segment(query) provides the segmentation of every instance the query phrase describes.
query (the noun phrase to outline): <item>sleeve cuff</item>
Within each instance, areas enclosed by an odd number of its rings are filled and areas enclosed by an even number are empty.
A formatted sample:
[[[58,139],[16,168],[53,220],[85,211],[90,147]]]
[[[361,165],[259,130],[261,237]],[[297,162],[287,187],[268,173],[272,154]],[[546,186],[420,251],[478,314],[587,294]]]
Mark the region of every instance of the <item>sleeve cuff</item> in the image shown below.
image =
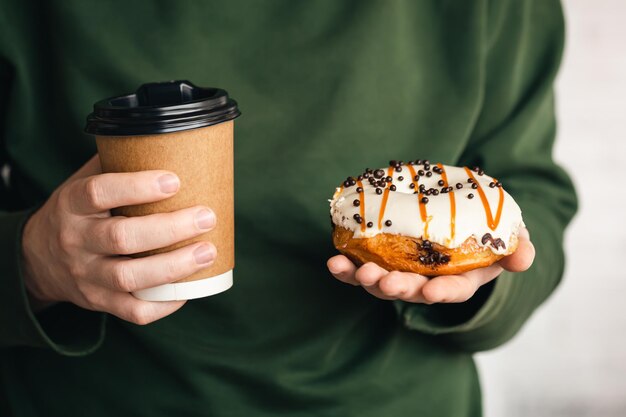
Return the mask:
[[[503,272],[499,277],[490,283],[480,288],[478,292],[471,299],[464,303],[427,305],[423,304],[413,304],[401,301],[396,301],[395,306],[406,326],[411,329],[434,335],[469,332],[482,327],[501,311],[504,304],[508,298],[513,286],[511,273]]]
[[[468,302],[456,304],[436,304],[432,305],[414,304],[396,301],[395,306],[405,325],[410,329],[437,336],[442,341],[460,350],[473,352],[491,349],[500,345],[512,338],[534,311],[548,296],[554,289],[560,280],[564,269],[564,257],[562,247],[562,235],[563,229],[556,217],[534,204],[526,204],[524,218],[531,235],[531,239],[536,249],[535,261],[529,270],[519,273],[504,272],[489,285],[484,286]]]
[[[69,303],[60,303],[35,314],[31,308],[21,269],[22,254],[21,247],[23,228],[34,209],[25,211],[6,213],[0,213],[0,298],[0,347],[24,346],[48,348],[60,354],[70,356],[82,356],[94,351],[104,342],[106,314],[86,310]]]

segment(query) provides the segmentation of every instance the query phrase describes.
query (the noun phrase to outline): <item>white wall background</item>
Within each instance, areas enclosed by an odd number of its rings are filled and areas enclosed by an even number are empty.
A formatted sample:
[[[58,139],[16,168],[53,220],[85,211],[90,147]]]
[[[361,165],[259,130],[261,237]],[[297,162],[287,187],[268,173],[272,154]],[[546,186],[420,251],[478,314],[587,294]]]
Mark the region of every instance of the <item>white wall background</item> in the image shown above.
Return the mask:
[[[568,257],[566,276],[560,288],[537,312],[513,341],[496,350],[478,355],[484,394],[485,417],[626,417],[626,268],[623,263],[626,257],[626,0],[563,0],[567,24],[567,44],[564,62],[557,84],[559,128],[555,157],[573,176],[581,201],[581,209],[568,232],[566,246]]]

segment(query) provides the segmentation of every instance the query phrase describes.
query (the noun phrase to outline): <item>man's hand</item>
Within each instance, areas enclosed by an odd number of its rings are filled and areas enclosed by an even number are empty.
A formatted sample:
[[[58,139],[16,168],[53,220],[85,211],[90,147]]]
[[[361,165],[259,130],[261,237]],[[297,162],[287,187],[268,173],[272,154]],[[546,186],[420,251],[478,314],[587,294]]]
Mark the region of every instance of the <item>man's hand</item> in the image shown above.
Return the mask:
[[[212,263],[216,256],[216,247],[206,242],[197,243],[169,252],[136,259],[125,256],[163,247],[191,238],[211,230],[217,222],[214,213],[206,207],[197,206],[173,212],[136,217],[112,217],[109,210],[116,207],[153,202],[171,197],[178,191],[180,185],[177,175],[166,171],[150,171],[102,174],[97,155],[57,189],[48,200],[28,221],[24,229],[22,244],[25,285],[35,304],[51,304],[56,302],[67,301],[90,310],[107,312],[136,324],[147,324],[170,314],[182,307],[184,301],[162,302],[150,302],[137,299],[128,292],[172,282],[185,277]]]
[[[409,302],[430,304],[435,303],[453,303],[464,302],[471,298],[480,287],[496,278],[504,269],[513,272],[519,272],[527,270],[531,265],[535,256],[535,249],[529,238],[528,229],[522,228],[519,234],[519,244],[517,250],[511,255],[488,267],[473,270],[462,274],[438,276],[430,279],[424,276],[414,273],[394,271],[390,272],[373,263],[367,263],[358,268],[346,257],[342,255],[335,256],[329,259],[327,265],[334,277],[343,282],[357,286],[361,286],[372,295],[385,300],[393,300],[397,299]]]

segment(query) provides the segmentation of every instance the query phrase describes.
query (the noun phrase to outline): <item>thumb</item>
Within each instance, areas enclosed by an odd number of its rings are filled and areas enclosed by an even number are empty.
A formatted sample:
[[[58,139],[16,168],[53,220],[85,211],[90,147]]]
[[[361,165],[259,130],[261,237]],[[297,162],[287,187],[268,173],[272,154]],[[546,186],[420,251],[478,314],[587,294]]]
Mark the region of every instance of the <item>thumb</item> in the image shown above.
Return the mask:
[[[518,241],[518,246],[515,252],[499,261],[499,264],[505,269],[512,272],[522,272],[530,268],[535,258],[535,250],[534,246],[530,240],[529,234],[527,228],[521,228],[518,235],[519,243]]]

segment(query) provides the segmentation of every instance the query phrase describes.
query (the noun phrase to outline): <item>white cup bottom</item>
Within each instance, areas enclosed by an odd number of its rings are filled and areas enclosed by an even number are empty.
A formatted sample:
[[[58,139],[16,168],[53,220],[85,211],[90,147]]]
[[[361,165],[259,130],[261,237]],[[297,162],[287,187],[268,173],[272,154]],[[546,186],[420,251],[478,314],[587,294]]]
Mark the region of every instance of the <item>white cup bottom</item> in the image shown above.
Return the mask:
[[[163,301],[188,300],[210,296],[223,292],[232,287],[233,283],[233,271],[231,270],[225,273],[212,277],[193,281],[177,283],[166,284],[155,287],[140,290],[132,293],[136,298],[147,301]]]

